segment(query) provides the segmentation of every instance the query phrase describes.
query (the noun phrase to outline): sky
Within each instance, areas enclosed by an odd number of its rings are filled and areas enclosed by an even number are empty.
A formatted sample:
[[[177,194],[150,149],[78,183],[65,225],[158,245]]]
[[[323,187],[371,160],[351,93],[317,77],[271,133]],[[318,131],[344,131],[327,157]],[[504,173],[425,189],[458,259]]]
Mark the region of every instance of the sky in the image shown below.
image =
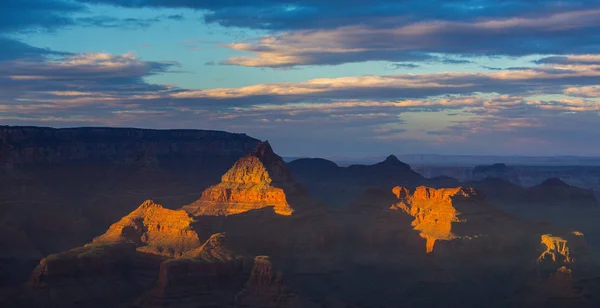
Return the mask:
[[[171,129],[208,129],[244,133],[262,140],[269,140],[280,156],[362,157],[395,154],[512,155],[546,156],[561,155],[600,156],[600,0],[383,0],[379,1],[349,0],[1,0],[0,5],[0,125],[28,125],[62,127],[101,126]]]

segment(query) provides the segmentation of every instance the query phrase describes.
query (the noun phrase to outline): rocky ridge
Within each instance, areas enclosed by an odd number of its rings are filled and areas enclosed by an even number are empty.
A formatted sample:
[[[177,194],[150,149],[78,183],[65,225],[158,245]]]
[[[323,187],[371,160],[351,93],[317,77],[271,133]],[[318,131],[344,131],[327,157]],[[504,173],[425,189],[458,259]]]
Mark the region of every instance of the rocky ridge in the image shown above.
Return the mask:
[[[110,226],[106,233],[94,239],[92,243],[97,245],[117,243],[131,243],[137,246],[138,250],[154,254],[163,255],[169,257],[179,257],[189,250],[197,247],[201,245],[198,235],[191,226],[194,221],[184,210],[173,210],[167,209],[149,199],[143,203],[135,210],[116,223]]]

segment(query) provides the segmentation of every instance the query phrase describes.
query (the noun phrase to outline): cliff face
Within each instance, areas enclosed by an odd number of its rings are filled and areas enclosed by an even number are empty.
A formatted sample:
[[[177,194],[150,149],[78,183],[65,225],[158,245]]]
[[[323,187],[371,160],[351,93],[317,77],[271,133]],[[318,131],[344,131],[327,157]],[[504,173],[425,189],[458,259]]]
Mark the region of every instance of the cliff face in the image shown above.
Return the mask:
[[[131,213],[110,227],[106,233],[94,239],[92,244],[128,243],[132,243],[139,247],[138,250],[149,253],[162,255],[170,257],[176,257],[180,256],[185,252],[201,245],[198,235],[191,227],[193,220],[184,210],[174,210],[166,209],[150,200],[147,200]]]
[[[61,163],[84,161],[108,161],[125,163],[143,159],[148,161],[175,156],[242,156],[254,147],[259,141],[242,134],[233,134],[217,131],[189,130],[158,130],[123,128],[70,128],[60,129],[36,127],[22,127],[0,126],[0,162],[3,166],[8,167],[36,164]]]
[[[221,183],[210,187],[203,192],[201,198],[195,202],[182,207],[192,215],[199,216],[205,215],[214,216],[227,216],[267,207],[272,207],[276,214],[288,216],[292,214],[293,210],[287,201],[286,192],[294,189],[292,178],[282,158],[275,154],[267,142],[262,142],[255,151],[237,161],[230,170],[225,173],[222,177]]]

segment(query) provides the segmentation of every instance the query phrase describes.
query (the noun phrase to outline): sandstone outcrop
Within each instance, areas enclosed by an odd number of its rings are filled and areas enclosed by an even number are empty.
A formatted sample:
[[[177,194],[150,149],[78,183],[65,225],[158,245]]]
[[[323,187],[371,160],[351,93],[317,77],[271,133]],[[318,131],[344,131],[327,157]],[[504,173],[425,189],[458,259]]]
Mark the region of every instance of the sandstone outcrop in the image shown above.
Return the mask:
[[[550,262],[557,264],[567,264],[575,263],[576,259],[572,250],[585,246],[585,242],[583,233],[575,231],[563,236],[555,236],[551,234],[543,234],[541,237],[541,243],[544,250],[538,258],[538,262]]]
[[[268,142],[262,142],[257,147],[255,151],[237,161],[230,170],[225,173],[222,177],[221,183],[210,187],[203,192],[201,198],[193,203],[182,207],[194,216],[228,216],[271,206],[276,214],[287,216],[291,215],[294,211],[288,203],[285,192],[294,189],[292,178],[282,158],[275,154]]]
[[[236,297],[236,306],[241,307],[256,308],[260,307],[265,308],[288,307],[301,307],[299,299],[287,286],[281,272],[275,269],[269,256],[258,256],[254,258],[254,262],[250,277],[244,288]]]
[[[167,209],[149,199],[143,203],[135,210],[110,227],[106,233],[94,239],[92,244],[131,243],[137,246],[139,251],[171,257],[177,257],[181,256],[186,252],[201,245],[198,235],[191,226],[194,221],[184,210],[173,210]]]
[[[236,295],[242,288],[247,275],[247,266],[245,258],[234,254],[227,246],[225,234],[218,233],[211,236],[202,246],[187,253],[182,258],[165,260],[160,266],[157,282],[151,291],[138,300],[136,306],[143,307],[233,307]]]
[[[478,197],[474,189],[461,187],[436,189],[423,186],[417,187],[412,193],[408,188],[396,186],[393,191],[399,202],[391,206],[390,209],[395,210],[401,210],[414,217],[412,224],[415,230],[420,231],[420,235],[426,239],[426,252],[429,253],[433,252],[435,242],[439,240],[451,240],[457,237],[453,230],[453,224],[467,222],[460,216],[463,214],[456,209],[454,202],[461,198],[466,199],[474,199]]]

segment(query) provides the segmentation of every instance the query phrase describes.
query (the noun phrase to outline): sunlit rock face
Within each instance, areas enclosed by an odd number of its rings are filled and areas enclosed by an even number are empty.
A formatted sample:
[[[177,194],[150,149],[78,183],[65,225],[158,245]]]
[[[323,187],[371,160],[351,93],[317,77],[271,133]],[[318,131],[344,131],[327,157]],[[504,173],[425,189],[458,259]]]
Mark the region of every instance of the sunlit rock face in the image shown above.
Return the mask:
[[[188,213],[182,210],[173,210],[167,209],[149,200],[147,200],[135,210],[116,223],[110,226],[106,233],[94,239],[92,244],[128,243],[132,243],[138,246],[138,251],[170,257],[177,257],[183,255],[183,253],[201,245],[198,235],[191,227],[193,220]]]
[[[221,183],[210,187],[203,192],[201,198],[195,202],[183,207],[186,211],[195,216],[228,216],[271,206],[276,214],[290,216],[294,211],[287,201],[285,189],[294,188],[292,178],[282,158],[274,153],[268,142],[261,142],[255,151],[237,161],[230,170],[225,173],[222,177]]]
[[[566,264],[575,263],[576,259],[572,250],[575,248],[585,245],[584,237],[583,233],[575,231],[565,236],[554,236],[551,234],[545,234],[541,236],[541,243],[543,248],[545,249],[538,258],[538,262],[550,262],[558,264]]]
[[[441,240],[450,240],[458,237],[453,231],[453,224],[466,222],[460,217],[461,213],[454,207],[454,201],[460,198],[467,199],[474,199],[478,196],[474,189],[461,187],[455,188],[444,188],[438,189],[421,186],[412,191],[404,187],[397,186],[392,190],[398,199],[398,203],[392,205],[390,209],[395,210],[401,210],[414,217],[412,224],[415,230],[420,231],[420,235],[426,239],[426,249],[427,253],[432,253],[436,241]]]

